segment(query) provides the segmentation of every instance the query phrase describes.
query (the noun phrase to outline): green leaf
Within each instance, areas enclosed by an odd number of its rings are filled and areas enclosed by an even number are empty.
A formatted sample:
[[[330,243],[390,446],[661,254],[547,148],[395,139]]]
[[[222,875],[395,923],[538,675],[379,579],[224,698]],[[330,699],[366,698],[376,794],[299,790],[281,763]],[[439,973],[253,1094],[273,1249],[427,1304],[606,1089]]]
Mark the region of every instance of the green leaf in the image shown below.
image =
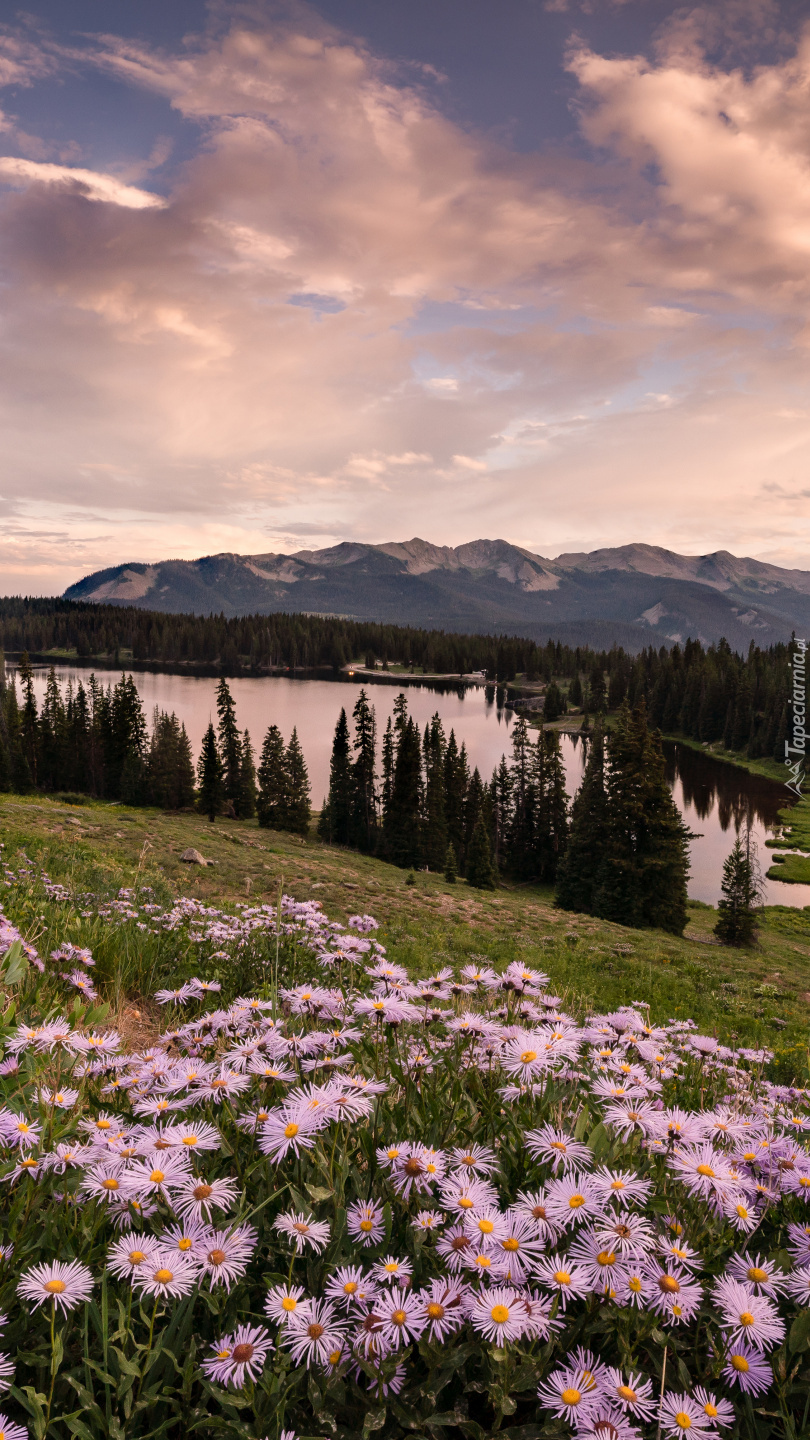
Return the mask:
[[[29,962],[23,950],[22,943],[18,940],[11,945],[5,955],[0,972],[0,982],[7,986],[15,987],[20,984],[27,974],[29,967]]]
[[[793,1323],[789,1333],[788,1344],[791,1354],[802,1352],[810,1347],[810,1309],[804,1309]]]
[[[329,1188],[319,1185],[313,1185],[307,1184],[306,1188],[309,1194],[314,1201],[319,1203],[324,1202],[330,1199],[334,1192]]]

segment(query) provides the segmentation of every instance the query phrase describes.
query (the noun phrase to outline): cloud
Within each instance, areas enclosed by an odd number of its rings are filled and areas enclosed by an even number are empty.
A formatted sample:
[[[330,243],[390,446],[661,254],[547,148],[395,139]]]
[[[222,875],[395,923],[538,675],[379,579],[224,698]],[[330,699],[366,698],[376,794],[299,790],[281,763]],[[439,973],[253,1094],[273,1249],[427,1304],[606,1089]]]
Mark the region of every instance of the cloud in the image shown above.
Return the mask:
[[[110,203],[132,209],[161,208],[167,203],[158,195],[124,184],[114,176],[89,170],[50,163],[42,163],[17,157],[0,156],[0,180],[5,179],[8,184],[34,183],[69,187],[90,201]]]
[[[428,95],[354,39],[320,26],[247,22],[239,13],[224,28],[162,52],[108,35],[69,60],[162,96],[197,129],[197,147],[159,196],[104,172],[14,158],[1,159],[0,233],[6,270],[0,376],[5,492],[17,506],[17,554],[58,585],[111,561],[239,550],[295,547],[296,534],[386,540],[419,533],[442,544],[500,534],[548,553],[640,539],[690,549],[782,550],[809,543],[798,487],[810,456],[806,338],[810,333],[810,35],[768,65],[731,69],[671,30],[655,56],[602,56],[580,45],[570,56],[590,158],[515,152],[454,123]]]

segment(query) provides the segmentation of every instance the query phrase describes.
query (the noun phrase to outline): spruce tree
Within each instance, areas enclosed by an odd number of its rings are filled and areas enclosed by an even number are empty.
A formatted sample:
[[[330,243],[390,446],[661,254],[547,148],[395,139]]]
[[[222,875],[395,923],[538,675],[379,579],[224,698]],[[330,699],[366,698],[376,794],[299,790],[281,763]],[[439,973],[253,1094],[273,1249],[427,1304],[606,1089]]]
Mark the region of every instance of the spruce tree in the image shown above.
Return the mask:
[[[444,771],[444,805],[448,839],[454,848],[459,865],[464,854],[464,810],[466,794],[469,778],[465,747],[459,751],[454,731],[451,729],[445,752]]]
[[[496,876],[492,860],[490,839],[483,811],[479,810],[470,841],[467,863],[467,882],[469,886],[481,889],[496,889]]]
[[[240,819],[250,819],[255,816],[257,795],[256,774],[252,746],[247,728],[242,735],[241,746],[240,781],[237,809],[237,813]]]
[[[631,710],[625,701],[609,746],[609,769],[607,779],[608,833],[599,873],[594,906],[595,914],[621,924],[639,927],[655,927],[680,935],[687,921],[688,833],[668,787],[659,735],[648,730],[644,701]]]
[[[351,768],[349,728],[345,709],[341,708],[334,735],[330,765],[330,787],[318,823],[318,835],[329,843],[346,846],[350,843],[353,791]]]
[[[606,849],[608,837],[607,795],[605,785],[605,743],[602,729],[598,725],[594,731],[581,785],[573,801],[567,847],[557,871],[555,904],[562,909],[583,913],[594,913],[595,896],[600,868]]]
[[[538,734],[536,783],[537,797],[534,840],[537,877],[542,883],[555,883],[558,867],[566,851],[569,829],[568,802],[559,736],[556,731],[545,729]]]
[[[287,797],[287,780],[285,762],[285,749],[282,734],[275,724],[269,727],[263,743],[258,770],[258,781],[257,812],[259,825],[264,828],[285,829]]]
[[[23,701],[20,713],[20,740],[31,783],[35,787],[38,783],[38,751],[39,729],[38,714],[33,682],[33,672],[27,650],[22,653],[19,664],[19,670]]]
[[[456,853],[454,845],[450,842],[448,843],[444,867],[444,877],[448,884],[457,884],[458,870]]]
[[[565,697],[556,682],[552,680],[546,689],[543,706],[543,720],[550,722],[555,721],[566,713],[567,707]]]
[[[213,724],[211,721],[204,735],[198,766],[198,807],[213,823],[222,807],[224,797],[223,790],[223,769],[217,746],[217,739]]]
[[[362,851],[371,852],[376,848],[377,830],[376,761],[376,718],[374,709],[369,703],[365,690],[361,689],[353,711],[355,726],[354,750],[355,756],[351,771],[352,779],[352,803],[350,823],[350,843]]]
[[[756,937],[757,923],[757,907],[761,905],[762,885],[754,847],[751,842],[749,828],[745,845],[739,836],[724,864],[721,887],[722,897],[718,903],[718,919],[713,933],[726,945],[741,947],[753,945]]]
[[[419,731],[414,721],[408,716],[406,698],[401,694],[394,705],[396,719],[394,729],[396,750],[390,802],[384,820],[384,838],[386,855],[393,863],[405,867],[417,867],[421,861],[420,832],[422,793],[422,761]]]
[[[234,816],[238,816],[241,785],[242,755],[241,740],[236,721],[235,705],[226,680],[223,676],[217,688],[216,701],[218,716],[218,737],[219,751],[223,769],[223,793],[225,802],[232,807]]]
[[[307,768],[298,738],[296,728],[294,728],[284,756],[284,771],[286,786],[283,829],[304,836],[308,834],[311,820],[310,791]]]
[[[440,716],[436,713],[425,730],[423,746],[425,767],[424,812],[422,824],[422,855],[424,862],[431,871],[441,873],[446,863],[448,844],[448,830],[445,811],[445,759],[446,745]]]

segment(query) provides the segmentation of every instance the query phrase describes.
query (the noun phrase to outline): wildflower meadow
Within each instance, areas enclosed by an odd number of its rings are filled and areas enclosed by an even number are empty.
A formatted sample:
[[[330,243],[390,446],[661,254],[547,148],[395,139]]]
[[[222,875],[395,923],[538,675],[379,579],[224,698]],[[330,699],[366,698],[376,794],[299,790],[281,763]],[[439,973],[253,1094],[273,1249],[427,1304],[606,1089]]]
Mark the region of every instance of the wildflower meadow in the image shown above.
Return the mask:
[[[387,958],[376,919],[363,913],[338,926],[312,901],[218,909],[193,899],[160,904],[146,888],[108,898],[74,895],[24,859],[5,869],[5,913],[0,914],[0,982],[5,998],[0,1069],[0,1439],[180,1437],[380,1437],[623,1440],[718,1436],[796,1440],[810,1432],[810,1091],[769,1078],[769,1051],[733,1048],[633,1001],[609,1014],[568,1014],[539,969],[470,964],[414,979]],[[176,974],[154,994],[163,1024],[153,1042],[134,1049],[110,1023],[94,949],[65,940],[48,950],[14,911],[21,890],[91,918],[104,948],[176,947]]]

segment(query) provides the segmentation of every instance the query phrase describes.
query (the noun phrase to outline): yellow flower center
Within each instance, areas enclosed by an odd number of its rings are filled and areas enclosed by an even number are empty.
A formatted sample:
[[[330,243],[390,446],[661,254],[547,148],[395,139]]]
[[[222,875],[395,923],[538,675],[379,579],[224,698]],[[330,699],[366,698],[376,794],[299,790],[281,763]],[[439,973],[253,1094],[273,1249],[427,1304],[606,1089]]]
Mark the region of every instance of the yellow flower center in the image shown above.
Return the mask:
[[[165,1174],[160,1170],[156,1169],[151,1172],[150,1177],[150,1182],[159,1184],[163,1182],[165,1178]]]
[[[675,1423],[681,1430],[687,1430],[691,1428],[692,1422],[690,1417],[686,1412],[680,1411],[675,1414]]]
[[[520,1054],[520,1059],[523,1064],[529,1064],[533,1062],[537,1059],[537,1052],[533,1050],[526,1050]]]
[[[513,1237],[508,1237],[502,1244],[503,1249],[511,1253],[517,1252],[520,1248],[519,1241]]]
[[[622,1384],[617,1387],[617,1395],[623,1400],[629,1403],[634,1403],[637,1399],[637,1393],[628,1385]]]
[[[570,1197],[569,1202],[569,1208],[575,1209],[579,1208],[585,1204],[585,1197],[578,1193]]]
[[[667,1294],[675,1294],[680,1292],[680,1286],[678,1281],[674,1276],[664,1275],[659,1278],[658,1284],[661,1291]]]
[[[370,1233],[373,1229],[373,1221],[367,1219],[360,1221],[359,1229],[364,1233]]]
[[[427,1307],[427,1313],[429,1318],[434,1320],[443,1318],[446,1308],[437,1302],[430,1302]]]
[[[164,1285],[170,1283],[174,1277],[173,1276],[173,1272],[167,1268],[159,1268],[154,1275],[154,1280],[159,1284]]]
[[[401,1326],[405,1324],[406,1320],[406,1311],[399,1309],[393,1312],[391,1318],[396,1325]]]
[[[568,1271],[561,1270],[555,1271],[553,1277],[556,1282],[561,1285],[569,1285],[571,1282],[571,1277]]]
[[[704,1407],[704,1413],[710,1418],[714,1418],[719,1414],[718,1408],[712,1402],[707,1402]]]
[[[192,1248],[192,1240],[187,1237],[182,1237],[178,1243],[178,1250],[184,1253]]]
[[[358,1289],[357,1283],[352,1281],[344,1283],[343,1290],[346,1295],[352,1295],[356,1293]],[[290,1303],[286,1300],[283,1302],[284,1308],[294,1308],[295,1302]]]
[[[701,1164],[697,1166],[696,1174],[706,1177],[714,1177],[715,1173],[712,1167],[707,1164]]]
[[[484,1234],[491,1234],[495,1228],[494,1224],[490,1219],[482,1218],[477,1222],[480,1232]]]
[[[507,1306],[498,1304],[492,1307],[490,1312],[492,1320],[497,1324],[503,1324],[507,1322],[509,1318],[509,1310]]]
[[[67,1288],[66,1283],[59,1279],[50,1279],[44,1283],[44,1288],[48,1293],[56,1295],[64,1293]]]
[[[101,1182],[102,1188],[103,1188],[109,1191],[116,1191],[119,1187],[119,1183],[117,1179],[113,1177],[107,1177]]]
[[[284,1132],[284,1137],[288,1139],[294,1138],[299,1132],[299,1126],[292,1122],[291,1122],[286,1125]]]
[[[628,1283],[628,1288],[634,1293],[640,1293],[642,1286],[641,1280],[637,1277],[632,1277]]]
[[[564,1390],[561,1395],[561,1399],[565,1405],[573,1406],[579,1404],[582,1398],[580,1390],[571,1387]]]
[[[743,1374],[748,1372],[750,1368],[749,1363],[745,1356],[739,1354],[731,1356],[731,1366],[736,1371]]]
[[[755,1323],[753,1313],[745,1311],[739,1315],[740,1322],[743,1326],[748,1327],[752,1326]]]

